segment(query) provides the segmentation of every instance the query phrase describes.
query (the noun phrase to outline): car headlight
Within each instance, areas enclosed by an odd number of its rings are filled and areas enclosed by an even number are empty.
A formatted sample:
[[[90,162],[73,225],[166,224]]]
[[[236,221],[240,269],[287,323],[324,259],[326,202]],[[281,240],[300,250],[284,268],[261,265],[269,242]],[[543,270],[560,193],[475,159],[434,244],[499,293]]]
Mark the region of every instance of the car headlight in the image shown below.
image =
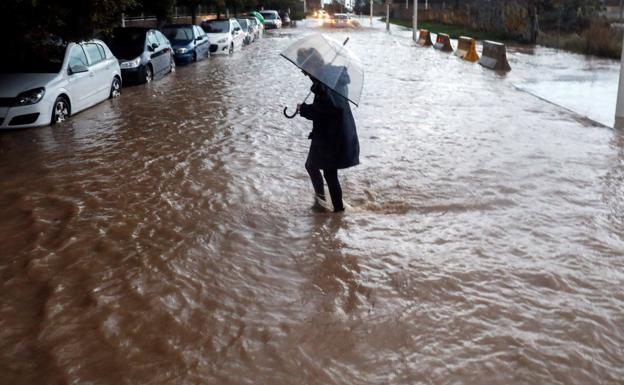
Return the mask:
[[[223,38],[219,40],[218,43],[218,44],[222,44],[227,42],[228,40],[228,38]]]
[[[188,48],[178,48],[175,50],[176,54],[184,54],[188,52],[189,51]]]
[[[139,66],[140,64],[141,59],[142,58],[138,57],[134,59],[133,60],[120,62],[120,68],[135,68]]]
[[[30,105],[35,104],[42,100],[42,99],[45,94],[45,88],[41,87],[32,89],[19,94],[16,99],[15,106],[19,106]]]

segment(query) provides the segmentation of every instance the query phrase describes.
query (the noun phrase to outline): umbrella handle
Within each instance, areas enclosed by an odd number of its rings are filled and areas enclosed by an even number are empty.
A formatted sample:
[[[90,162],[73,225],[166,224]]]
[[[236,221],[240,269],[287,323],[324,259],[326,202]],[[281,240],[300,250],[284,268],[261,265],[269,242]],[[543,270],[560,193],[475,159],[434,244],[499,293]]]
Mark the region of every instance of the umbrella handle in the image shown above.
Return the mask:
[[[290,118],[288,119],[293,119],[297,114],[298,113],[297,110],[294,114],[290,115],[287,114],[287,108],[289,107],[284,107],[283,113],[285,117]]]

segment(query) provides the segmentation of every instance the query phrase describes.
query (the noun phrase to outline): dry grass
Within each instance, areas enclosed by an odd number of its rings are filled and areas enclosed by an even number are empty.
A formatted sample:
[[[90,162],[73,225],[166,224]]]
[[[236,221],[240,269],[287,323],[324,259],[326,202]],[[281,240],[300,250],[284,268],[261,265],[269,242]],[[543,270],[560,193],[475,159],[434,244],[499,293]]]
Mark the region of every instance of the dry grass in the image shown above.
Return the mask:
[[[596,20],[591,22],[589,27],[579,34],[574,33],[570,34],[558,34],[555,32],[540,32],[538,39],[538,44],[551,47],[558,48],[575,52],[619,59],[622,48],[622,30],[616,29],[609,26],[609,24],[601,20]]]

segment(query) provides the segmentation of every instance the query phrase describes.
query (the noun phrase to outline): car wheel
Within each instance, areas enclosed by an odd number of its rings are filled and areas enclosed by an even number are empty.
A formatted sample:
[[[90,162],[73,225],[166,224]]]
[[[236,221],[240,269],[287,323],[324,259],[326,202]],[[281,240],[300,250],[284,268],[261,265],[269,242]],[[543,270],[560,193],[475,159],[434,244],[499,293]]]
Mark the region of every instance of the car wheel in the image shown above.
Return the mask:
[[[170,62],[170,70],[169,72],[171,73],[175,72],[176,68],[175,60],[174,59],[172,55]]]
[[[61,123],[67,119],[70,115],[70,109],[69,104],[66,98],[60,95],[55,101],[53,107],[51,117],[51,124]]]
[[[235,44],[231,43],[229,49],[229,54],[232,54],[234,51],[234,45]]]
[[[121,90],[121,82],[118,76],[115,76],[112,82],[111,87],[109,98],[115,98],[119,96],[120,96]]]
[[[150,64],[149,64],[145,67],[144,78],[144,83],[151,83],[153,80],[154,75],[153,74],[153,70]]]

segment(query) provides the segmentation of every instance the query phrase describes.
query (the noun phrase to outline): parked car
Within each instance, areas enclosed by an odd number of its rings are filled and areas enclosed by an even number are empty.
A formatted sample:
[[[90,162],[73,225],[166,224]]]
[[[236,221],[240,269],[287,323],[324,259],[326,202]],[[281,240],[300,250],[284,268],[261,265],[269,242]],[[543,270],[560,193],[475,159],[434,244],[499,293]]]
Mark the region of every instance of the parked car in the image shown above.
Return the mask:
[[[337,28],[351,28],[359,26],[359,22],[356,20],[351,18],[348,14],[340,13],[336,13],[332,18],[324,22],[324,26],[332,27]]]
[[[282,22],[282,26],[290,26],[291,24],[291,20],[288,12],[281,12],[280,15]]]
[[[218,54],[225,53],[232,53],[237,49],[239,49],[243,46],[244,34],[240,25],[236,19],[232,18],[228,19],[221,19],[207,20],[201,23],[211,42],[210,48],[210,52]]]
[[[262,25],[258,20],[258,19],[254,17],[250,17],[249,19],[251,30],[254,36],[254,41],[260,39],[262,31]]]
[[[175,62],[172,47],[169,41],[161,32],[154,29],[135,27],[129,28],[117,28],[113,29],[112,35],[107,41],[112,52],[118,58],[124,84],[133,83],[149,83],[154,79],[175,71]]]
[[[48,41],[30,42],[11,52],[11,59],[0,61],[0,128],[9,129],[40,126],[62,122],[72,115],[109,98],[119,96],[121,90],[122,80],[118,62],[106,44],[99,40],[67,44],[52,40]]]
[[[264,18],[265,20],[264,25],[265,29],[278,29],[282,27],[282,22],[280,17],[277,11],[273,10],[267,10],[265,11],[261,11],[260,13]]]
[[[244,34],[244,38],[243,41],[244,45],[249,45],[254,39],[254,35],[252,30],[248,19],[244,18],[238,18],[236,19],[241,27]]]
[[[199,26],[191,24],[170,24],[162,27],[161,31],[171,43],[174,53],[174,57],[177,64],[186,64],[206,58],[210,56],[210,41],[203,29]]]

